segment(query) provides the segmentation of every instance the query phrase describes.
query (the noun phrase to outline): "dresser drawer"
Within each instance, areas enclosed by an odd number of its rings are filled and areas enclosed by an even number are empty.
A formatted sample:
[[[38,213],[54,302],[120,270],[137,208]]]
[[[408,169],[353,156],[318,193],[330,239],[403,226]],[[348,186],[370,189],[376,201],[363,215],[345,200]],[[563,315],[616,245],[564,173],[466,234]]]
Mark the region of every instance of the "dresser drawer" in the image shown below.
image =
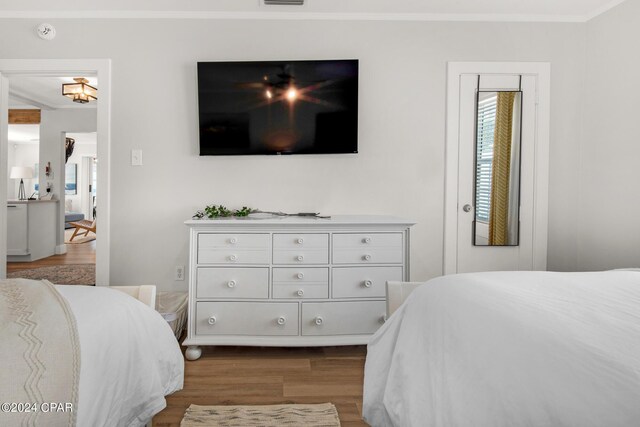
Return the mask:
[[[328,234],[286,234],[282,233],[273,235],[273,264],[327,264],[329,260],[329,238]]]
[[[325,233],[324,234],[316,233],[311,234],[299,233],[274,233],[273,238],[273,245],[274,249],[294,250],[295,249],[307,249],[318,250],[328,252],[329,242],[329,235]]]
[[[271,242],[270,235],[265,233],[261,234],[229,233],[224,234],[220,233],[202,233],[198,235],[197,254],[199,264],[269,264],[271,257]]]
[[[374,333],[384,322],[386,310],[386,301],[369,301],[359,302],[332,302],[302,303],[302,335],[312,336],[317,335],[354,335]]]
[[[196,302],[196,334],[201,335],[260,335],[271,336],[298,335],[298,303],[263,303],[245,302],[241,304],[230,302]]]
[[[402,233],[333,233],[333,263],[338,264],[361,264],[384,263],[397,263],[399,264],[403,262],[403,237]]]
[[[384,267],[365,266],[361,267],[337,267],[332,270],[332,298],[355,298],[380,297],[384,298],[386,295],[386,281],[403,281],[403,271],[401,266],[393,267]]]
[[[269,295],[269,270],[267,267],[261,268],[240,268],[218,267],[199,267],[197,271],[196,294],[196,298],[226,298],[267,299]]]
[[[279,268],[273,268],[273,298],[295,298],[299,299],[316,298],[328,298],[329,294],[329,275],[328,268]]]

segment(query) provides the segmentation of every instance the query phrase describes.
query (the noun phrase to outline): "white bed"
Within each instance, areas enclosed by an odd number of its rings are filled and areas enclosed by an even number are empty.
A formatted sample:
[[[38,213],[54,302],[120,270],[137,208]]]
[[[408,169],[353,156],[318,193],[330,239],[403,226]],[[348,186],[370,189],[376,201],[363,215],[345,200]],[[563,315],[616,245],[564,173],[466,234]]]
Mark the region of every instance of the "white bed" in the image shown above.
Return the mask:
[[[158,412],[166,406],[165,396],[181,389],[183,385],[184,361],[178,344],[169,326],[159,313],[129,295],[107,288],[57,285],[56,288],[68,302],[76,320],[80,345],[81,360],[77,417],[77,426],[143,426]]]
[[[507,272],[476,273],[447,276],[432,280],[417,288],[369,342],[365,371],[363,417],[373,426],[493,426],[591,426],[626,427],[640,424],[640,272],[632,269],[590,273]]]

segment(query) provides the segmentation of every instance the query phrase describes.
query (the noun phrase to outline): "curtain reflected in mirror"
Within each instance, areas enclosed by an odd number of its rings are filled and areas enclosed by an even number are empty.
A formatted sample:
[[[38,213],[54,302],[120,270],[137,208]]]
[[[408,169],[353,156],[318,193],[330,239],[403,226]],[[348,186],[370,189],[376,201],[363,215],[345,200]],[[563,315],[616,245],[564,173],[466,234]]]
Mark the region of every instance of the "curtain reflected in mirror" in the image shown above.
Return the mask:
[[[475,199],[474,246],[518,246],[519,240],[520,160],[521,124],[521,91],[478,91],[477,103],[475,178]]]

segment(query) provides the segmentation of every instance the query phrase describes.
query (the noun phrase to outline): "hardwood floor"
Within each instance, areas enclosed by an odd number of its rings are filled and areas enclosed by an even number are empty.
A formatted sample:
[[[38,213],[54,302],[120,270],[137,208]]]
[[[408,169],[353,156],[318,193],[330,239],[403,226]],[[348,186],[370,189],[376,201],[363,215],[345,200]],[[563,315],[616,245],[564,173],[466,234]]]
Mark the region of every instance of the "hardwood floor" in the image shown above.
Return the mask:
[[[320,403],[331,402],[337,407],[342,427],[368,426],[361,420],[362,398],[366,346],[347,346],[342,347],[292,348],[236,347],[203,347],[203,355],[198,361],[185,361],[185,378],[183,390],[167,397],[167,408],[153,418],[153,427],[178,426],[189,404],[210,405],[257,405],[295,403]]]
[[[67,253],[62,255],[56,255],[31,262],[7,262],[7,272],[10,272],[41,267],[70,264],[95,264],[96,260],[95,252],[96,250],[96,241],[94,240],[90,242],[79,244],[67,244]]]

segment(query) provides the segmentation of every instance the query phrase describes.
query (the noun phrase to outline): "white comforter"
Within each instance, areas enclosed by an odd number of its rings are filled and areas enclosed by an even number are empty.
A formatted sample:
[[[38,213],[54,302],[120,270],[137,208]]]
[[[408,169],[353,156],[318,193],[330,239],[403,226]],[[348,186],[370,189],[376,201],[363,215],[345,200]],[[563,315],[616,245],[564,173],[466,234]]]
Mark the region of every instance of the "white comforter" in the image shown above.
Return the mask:
[[[169,326],[158,313],[130,296],[109,288],[59,285],[55,287],[67,300],[76,319],[81,350],[81,363],[77,420],[77,427],[92,426],[141,426],[167,405],[164,396],[181,389],[183,384],[184,361],[179,346]]]
[[[512,272],[475,273],[441,277],[428,282],[417,289],[371,340],[366,361],[363,416],[373,426],[479,426],[627,427],[640,425],[640,271],[610,271],[593,273]]]

